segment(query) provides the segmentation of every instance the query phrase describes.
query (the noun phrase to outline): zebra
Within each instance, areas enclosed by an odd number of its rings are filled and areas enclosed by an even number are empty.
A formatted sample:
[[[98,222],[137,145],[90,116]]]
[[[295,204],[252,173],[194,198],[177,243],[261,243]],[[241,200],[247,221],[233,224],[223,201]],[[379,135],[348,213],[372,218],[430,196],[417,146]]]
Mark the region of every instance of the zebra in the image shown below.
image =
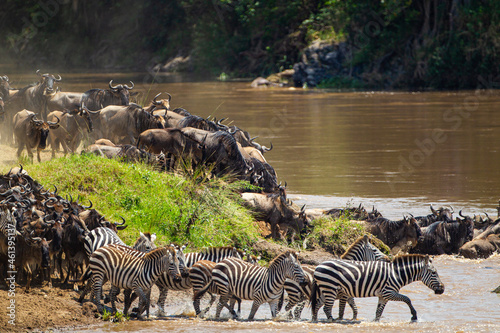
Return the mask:
[[[204,260],[200,260],[191,267],[189,275],[193,290],[193,294],[198,296],[197,297],[193,296],[193,305],[196,315],[201,317],[206,314],[216,299],[217,290],[213,284],[209,290],[207,290],[211,297],[209,304],[202,312],[200,309],[200,303],[202,296],[196,294],[212,280],[212,271],[216,264],[215,262]],[[253,265],[258,265],[258,261],[262,258],[254,255],[246,254],[245,261]],[[234,301],[238,301],[238,315],[241,311],[241,299],[237,298],[232,298],[230,308],[227,310],[232,311],[234,308]]]
[[[195,263],[201,260],[207,260],[217,263],[226,258],[233,257],[241,259],[244,255],[244,252],[233,247],[210,247],[204,249],[199,252],[193,252],[185,254],[185,266],[190,269]],[[192,284],[189,276],[184,275],[180,281],[175,281],[172,277],[167,274],[162,274],[157,281],[156,284],[160,291],[157,303],[159,310],[158,315],[165,315],[164,306],[169,289],[175,291],[188,290],[192,288]]]
[[[321,304],[317,301],[320,293],[324,299],[324,311],[329,321],[333,320],[331,313],[334,301],[340,291],[349,297],[379,297],[375,321],[379,321],[387,301],[403,301],[409,306],[412,316],[411,321],[417,321],[417,314],[408,297],[399,293],[400,288],[415,281],[421,281],[438,295],[444,293],[444,287],[430,258],[426,255],[402,255],[394,258],[392,262],[372,261],[357,262],[353,261],[332,260],[324,262],[317,267],[314,273],[314,280],[311,293],[312,321],[317,322],[317,314]]]
[[[297,320],[300,318],[304,307],[311,296],[311,290],[314,272],[316,266],[308,265],[301,265],[306,275],[307,284],[301,286],[295,281],[288,279],[285,281],[284,290],[288,293],[289,301],[285,308],[285,312],[288,312],[296,305],[293,315]],[[365,235],[358,238],[340,257],[343,260],[368,261],[382,261],[389,262],[390,260],[387,256],[371,243],[368,235]],[[340,295],[339,316],[338,320],[343,318],[346,301],[348,302],[353,311],[353,320],[356,320],[357,316],[357,308],[352,297],[343,297],[344,295]],[[282,305],[282,300],[281,299],[277,309],[281,309]]]
[[[255,266],[240,259],[230,258],[224,260],[217,264],[212,272],[212,282],[208,284],[195,295],[196,298],[202,295],[214,284],[216,289],[221,296],[217,305],[216,318],[219,318],[223,306],[228,307],[227,302],[231,297],[236,297],[242,299],[253,300],[253,304],[249,315],[248,320],[253,320],[254,316],[261,304],[266,302],[270,304],[272,318],[276,317],[277,311],[277,306],[286,278],[290,278],[295,280],[300,283],[305,283],[305,274],[298,260],[298,253],[291,251],[287,251],[277,256],[270,264],[268,268],[259,266]],[[232,313],[233,317],[237,317],[233,309]]]
[[[89,232],[89,233],[84,240],[84,246],[87,257],[90,257],[96,250],[105,245],[112,244],[127,246],[119,237],[114,230],[106,227],[98,227]],[[140,232],[139,237],[132,248],[141,252],[146,253],[156,248],[154,242],[156,239],[156,233],[152,234],[148,232],[144,233]],[[91,281],[88,281],[83,289],[78,301],[82,303],[86,296],[92,289]],[[91,272],[89,266],[80,280],[83,282],[90,278],[90,274]],[[120,291],[118,289],[115,294],[118,295]]]
[[[100,301],[101,297],[103,281],[107,278],[115,288],[125,288],[125,305],[123,313],[126,315],[130,306],[130,294],[132,290],[139,295],[141,301],[139,306],[138,319],[145,308],[149,318],[149,299],[146,295],[158,277],[166,271],[173,276],[180,276],[179,265],[175,248],[170,246],[159,248],[145,254],[126,246],[113,244],[109,244],[98,249],[91,255],[89,266],[92,272],[93,289],[95,296],[94,302],[101,313],[103,308]],[[114,301],[114,294],[112,293],[111,297],[113,309],[115,312]]]

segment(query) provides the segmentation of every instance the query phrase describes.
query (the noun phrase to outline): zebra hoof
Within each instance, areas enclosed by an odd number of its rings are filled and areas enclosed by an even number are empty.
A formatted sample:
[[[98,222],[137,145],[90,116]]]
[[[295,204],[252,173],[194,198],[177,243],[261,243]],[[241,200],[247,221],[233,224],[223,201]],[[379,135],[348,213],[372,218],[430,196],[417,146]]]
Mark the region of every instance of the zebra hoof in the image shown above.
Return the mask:
[[[411,318],[411,322],[417,322],[417,316],[415,316]]]

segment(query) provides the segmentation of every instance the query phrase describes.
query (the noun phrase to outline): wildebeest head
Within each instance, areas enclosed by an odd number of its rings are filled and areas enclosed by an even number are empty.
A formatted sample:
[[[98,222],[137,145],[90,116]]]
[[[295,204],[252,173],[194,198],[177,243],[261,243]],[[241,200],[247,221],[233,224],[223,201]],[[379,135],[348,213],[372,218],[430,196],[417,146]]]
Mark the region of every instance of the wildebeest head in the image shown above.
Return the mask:
[[[89,134],[90,133],[93,131],[93,123],[91,118],[91,114],[99,114],[99,111],[95,112],[96,111],[90,111],[83,103],[79,111],[78,115],[84,119],[87,126],[87,130]]]
[[[41,78],[40,84],[42,85],[43,89],[43,95],[51,95],[55,93],[54,86],[54,82],[58,82],[62,80],[61,76],[59,74],[57,79],[55,76],[47,73],[43,74],[40,73],[40,70],[35,71],[37,72],[35,73],[42,77]]]
[[[30,123],[32,130],[33,130],[40,133],[40,140],[38,146],[38,148],[43,149],[45,149],[48,135],[50,129],[56,129],[59,127],[59,123],[60,119],[56,116],[55,117],[57,118],[57,122],[52,122],[48,121],[46,122],[42,120],[37,119],[35,114],[31,114],[30,117]]]
[[[9,79],[6,75],[4,76],[0,76],[0,95],[2,95],[6,100],[9,96],[9,90],[11,89],[9,81]]]
[[[121,85],[121,84],[114,86],[112,84],[113,80],[110,80],[109,85],[110,90],[109,90],[115,98],[119,98],[121,101],[121,105],[129,105],[130,95],[130,94],[129,90],[133,89],[134,85],[134,84],[131,80],[130,82],[132,86],[130,87],[126,85]]]
[[[148,112],[153,112],[157,110],[170,110],[170,102],[172,97],[169,93],[165,93],[168,95],[168,99],[162,99],[158,100],[158,97],[163,93],[159,92],[153,99],[149,107],[147,108]]]
[[[450,208],[440,207],[440,208],[436,210],[430,204],[430,208],[433,214],[437,217],[437,221],[453,221],[453,209],[450,205]]]

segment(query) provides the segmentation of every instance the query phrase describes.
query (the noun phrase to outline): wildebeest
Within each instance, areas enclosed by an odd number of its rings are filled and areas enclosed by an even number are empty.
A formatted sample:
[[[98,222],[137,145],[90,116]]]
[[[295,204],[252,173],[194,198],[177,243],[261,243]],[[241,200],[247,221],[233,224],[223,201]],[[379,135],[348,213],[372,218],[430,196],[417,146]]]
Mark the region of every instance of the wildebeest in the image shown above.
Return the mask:
[[[165,122],[163,117],[146,112],[143,108],[135,104],[131,104],[116,111],[111,117],[108,111],[101,110],[100,118],[100,123],[102,134],[102,138],[106,138],[117,144],[135,144],[137,139],[141,133],[149,129],[156,128],[165,128]]]
[[[190,115],[183,118],[178,122],[177,127],[180,128],[190,127],[213,132],[220,130],[220,127],[215,122],[211,121],[199,116],[194,115]]]
[[[241,176],[246,175],[251,168],[249,166],[246,162],[241,153],[234,138],[228,132],[222,131],[211,132],[188,127],[181,129],[182,133],[194,141],[203,146],[204,156],[204,161],[215,165],[214,173],[219,175],[223,174],[232,173]]]
[[[168,128],[166,129],[150,129],[141,133],[137,141],[137,147],[153,154],[160,154],[162,153],[166,155],[170,154],[174,157],[171,160],[171,164],[175,164],[178,160],[190,161],[191,165],[195,166],[202,161],[203,155],[202,149],[198,143],[185,136],[180,129],[172,128]],[[173,168],[175,166],[170,164],[169,168]]]
[[[113,79],[109,83],[109,89],[92,89],[85,92],[82,97],[80,104],[86,106],[89,110],[96,111],[110,105],[129,105],[130,94],[129,90],[133,89],[134,85],[132,81],[130,81],[131,87],[125,85],[121,85],[112,86]]]
[[[42,276],[42,282],[44,279],[45,269],[50,267],[49,244],[44,238],[26,236],[28,235],[16,236],[16,266],[27,273],[27,281],[26,290],[29,290],[32,279],[34,275],[40,269]],[[48,278],[50,279],[50,269]]]
[[[49,132],[49,137],[52,150],[52,158],[54,158],[56,150],[59,150],[59,145],[62,145],[65,157],[69,153],[75,153],[83,138],[86,132],[90,133],[93,129],[93,125],[89,111],[84,108],[82,108],[75,113],[56,111],[51,112],[48,116],[48,120],[52,121],[56,120],[56,117],[60,119],[60,127]]]
[[[49,112],[56,111],[62,111],[66,110],[70,111],[79,110],[82,97],[84,93],[72,92],[64,92],[58,91],[50,96],[47,102],[47,107]]]
[[[168,99],[162,99],[158,100],[158,98],[161,94],[162,93],[158,93],[153,99],[149,106],[145,107],[145,111],[159,115],[161,115],[160,113],[162,111],[170,110],[170,106],[171,96],[170,94],[166,93],[168,95]],[[165,114],[162,115],[163,117]]]
[[[394,255],[400,251],[406,251],[416,245],[418,240],[421,235],[421,230],[414,218],[406,218],[406,217],[401,220],[395,221],[384,218],[379,218],[373,221],[368,221],[364,223],[367,231],[375,236],[392,249],[390,250]]]
[[[459,252],[460,247],[473,238],[473,222],[469,219],[462,220],[458,218],[453,222],[435,222],[422,230],[422,235],[419,239],[417,245],[411,249],[411,253],[425,254],[429,254],[433,255],[438,254],[455,254]]]
[[[271,148],[268,148],[259,144],[253,141],[258,137],[255,137],[251,138],[249,133],[235,126],[231,126],[227,129],[230,134],[232,134],[236,141],[241,144],[242,147],[253,147],[257,149],[263,154],[268,151],[272,150],[272,146],[271,144]]]
[[[35,85],[29,86],[19,91],[18,94],[22,94],[24,100],[24,104],[23,108],[30,110],[32,110],[37,113],[41,114],[41,118],[46,121],[47,117],[48,111],[47,105],[48,101],[52,96],[55,92],[54,83],[61,81],[61,77],[56,78],[54,75],[46,73],[45,74],[41,74],[39,69],[35,72],[41,77],[39,82]]]
[[[254,210],[256,213],[258,218],[271,224],[271,235],[274,239],[278,239],[282,237],[280,230],[287,231],[292,231],[292,233],[300,233],[310,222],[305,214],[305,205],[299,210],[288,203],[282,187],[278,192],[270,194],[252,193],[242,193],[241,196],[247,206]]]
[[[77,216],[70,214],[64,225],[63,230],[62,246],[68,267],[68,273],[63,283],[68,283],[70,275],[73,275],[73,279],[76,279],[78,274],[78,268],[81,267],[83,271],[83,263],[86,263],[88,259],[86,256],[84,246],[84,240],[89,231],[84,222]],[[74,289],[78,290],[77,284],[74,284]]]
[[[499,235],[495,234],[491,234],[484,238],[480,238],[474,239],[464,244],[459,250],[459,254],[467,258],[472,259],[483,258],[487,258],[497,251],[500,251],[500,239]]]
[[[37,159],[39,163],[41,160],[40,151],[46,148],[47,138],[50,130],[57,129],[59,126],[59,119],[55,122],[45,121],[37,119],[35,113],[27,110],[21,110],[14,117],[14,132],[18,146],[17,155],[19,157],[24,147],[26,147],[27,152],[30,159],[33,160],[33,156],[32,149],[37,148]]]
[[[420,216],[414,217],[420,227],[426,227],[433,223],[437,221],[453,221],[453,209],[452,207],[448,208],[442,207],[436,210],[430,205],[431,214],[424,216]]]

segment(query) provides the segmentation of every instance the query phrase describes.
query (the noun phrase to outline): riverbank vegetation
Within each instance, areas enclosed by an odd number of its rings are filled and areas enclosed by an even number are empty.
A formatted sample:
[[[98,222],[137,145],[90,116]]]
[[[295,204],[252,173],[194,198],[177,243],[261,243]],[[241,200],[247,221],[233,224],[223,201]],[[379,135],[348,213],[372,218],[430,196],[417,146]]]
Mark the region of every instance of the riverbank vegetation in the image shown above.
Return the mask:
[[[218,75],[223,72],[230,73],[230,77],[247,77],[264,76],[289,68],[301,60],[302,51],[314,41],[319,39],[348,44],[349,56],[341,65],[348,69],[344,77],[331,79],[322,86],[341,86],[375,88],[435,88],[442,89],[475,88],[483,81],[492,82],[500,73],[500,2],[493,0],[473,0],[469,1],[443,0],[384,1],[292,0],[257,1],[253,0],[184,0],[139,2],[130,0],[86,1],[68,0],[26,1],[4,0],[0,5],[2,34],[0,41],[8,47],[0,55],[15,60],[20,67],[28,66],[74,69],[113,69],[151,71],[154,67],[178,56],[191,59],[184,69],[200,74]]]

